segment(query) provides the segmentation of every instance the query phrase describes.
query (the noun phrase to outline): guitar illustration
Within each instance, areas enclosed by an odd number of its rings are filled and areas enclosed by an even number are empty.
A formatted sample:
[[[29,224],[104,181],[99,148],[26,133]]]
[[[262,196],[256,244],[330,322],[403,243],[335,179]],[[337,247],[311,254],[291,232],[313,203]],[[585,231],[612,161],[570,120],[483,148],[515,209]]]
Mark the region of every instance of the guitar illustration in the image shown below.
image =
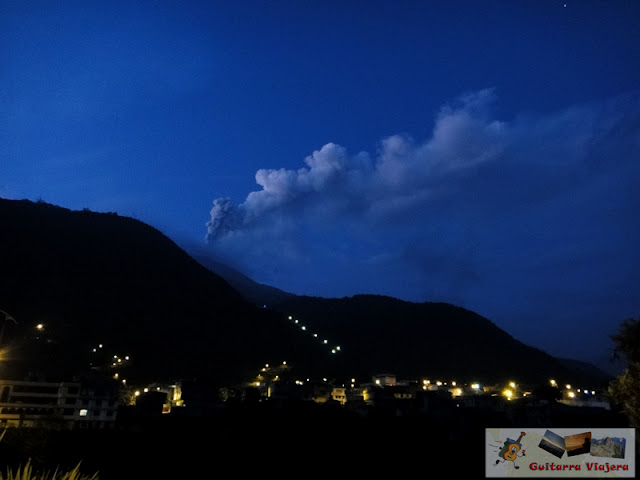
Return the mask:
[[[521,432],[517,440],[513,440],[509,438],[505,441],[498,455],[503,459],[502,462],[507,461],[514,462],[514,466],[517,470],[520,466],[515,465],[515,460],[520,456],[525,456],[525,451],[522,447],[521,441],[522,437],[526,435],[526,432]],[[499,464],[501,461],[497,460],[495,464]],[[518,455],[519,451],[522,454]]]
[[[514,461],[517,457],[517,453],[521,450],[522,446],[520,442],[522,437],[526,435],[525,432],[522,432],[516,441],[514,441],[511,439],[507,438],[507,441],[504,442],[504,446],[498,455],[502,456],[506,460],[510,461]]]

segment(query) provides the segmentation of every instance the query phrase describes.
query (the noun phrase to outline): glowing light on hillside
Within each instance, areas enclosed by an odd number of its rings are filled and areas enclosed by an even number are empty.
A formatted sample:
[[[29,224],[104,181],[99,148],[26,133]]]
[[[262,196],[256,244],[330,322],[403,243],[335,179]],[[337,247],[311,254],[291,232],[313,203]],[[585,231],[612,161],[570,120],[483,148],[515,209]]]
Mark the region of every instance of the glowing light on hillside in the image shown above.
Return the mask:
[[[509,401],[513,396],[513,391],[509,389],[504,389],[502,393]]]
[[[553,379],[550,379],[549,381],[551,386],[555,387],[557,386],[557,382]]]
[[[292,320],[295,324],[299,324],[299,319],[294,319],[290,314],[289,316],[287,316],[288,320]],[[341,350],[341,346],[335,346],[331,352],[335,354],[336,352]],[[300,325],[301,330],[306,331],[308,330],[306,325]],[[314,338],[318,338],[319,334],[318,333],[314,333],[312,334]],[[328,339],[325,339],[321,342],[324,344],[328,344]]]
[[[474,390],[478,390],[480,389],[480,385],[477,383],[473,383],[471,386],[472,389]]]

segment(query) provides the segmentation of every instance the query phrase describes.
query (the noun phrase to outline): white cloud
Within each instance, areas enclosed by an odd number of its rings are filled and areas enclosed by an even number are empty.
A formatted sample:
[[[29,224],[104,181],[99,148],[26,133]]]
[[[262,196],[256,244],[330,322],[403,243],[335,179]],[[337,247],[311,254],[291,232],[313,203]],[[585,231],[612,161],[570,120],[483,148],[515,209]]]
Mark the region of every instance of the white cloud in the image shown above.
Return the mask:
[[[322,295],[329,290],[312,292],[314,287],[325,288],[327,275],[333,279],[334,294],[341,288],[341,280],[363,271],[362,291],[385,291],[398,297],[411,284],[411,299],[432,300],[434,295],[450,295],[458,301],[467,295],[472,303],[487,296],[487,289],[502,288],[514,292],[525,275],[541,261],[568,265],[566,256],[599,253],[610,261],[620,242],[640,241],[640,227],[629,226],[631,212],[640,209],[640,194],[631,179],[640,177],[640,97],[634,94],[590,105],[574,106],[549,115],[522,115],[510,120],[498,120],[492,115],[494,92],[490,89],[466,95],[443,107],[436,117],[431,137],[419,142],[406,135],[394,135],[382,140],[377,151],[352,154],[344,147],[330,142],[308,156],[300,169],[260,169],[255,176],[260,189],[250,193],[239,206],[224,199],[215,200],[207,227],[212,249],[241,260],[251,277],[287,289]],[[598,258],[591,264],[595,273],[601,266]],[[547,281],[550,289],[561,276]]]

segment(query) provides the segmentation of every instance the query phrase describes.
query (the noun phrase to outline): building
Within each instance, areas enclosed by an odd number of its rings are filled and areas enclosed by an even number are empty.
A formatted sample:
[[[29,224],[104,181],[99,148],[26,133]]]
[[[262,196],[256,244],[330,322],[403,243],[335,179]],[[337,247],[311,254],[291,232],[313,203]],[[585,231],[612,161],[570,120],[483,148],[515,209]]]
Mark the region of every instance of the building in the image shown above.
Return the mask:
[[[61,382],[17,380],[0,380],[0,427],[39,427],[62,428],[109,428],[115,425],[118,405],[116,392],[107,386],[94,382],[83,382],[79,381]]]

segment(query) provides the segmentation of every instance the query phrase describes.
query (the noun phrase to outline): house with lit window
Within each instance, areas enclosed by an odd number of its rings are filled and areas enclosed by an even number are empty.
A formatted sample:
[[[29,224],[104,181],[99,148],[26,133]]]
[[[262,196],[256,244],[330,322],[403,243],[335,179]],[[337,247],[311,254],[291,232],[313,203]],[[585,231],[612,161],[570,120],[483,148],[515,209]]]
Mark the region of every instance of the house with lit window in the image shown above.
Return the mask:
[[[85,382],[81,381],[61,382],[21,380],[0,380],[0,427],[32,427],[45,426],[59,428],[110,428],[115,425],[117,414],[118,404],[116,391],[108,385],[97,382]]]

